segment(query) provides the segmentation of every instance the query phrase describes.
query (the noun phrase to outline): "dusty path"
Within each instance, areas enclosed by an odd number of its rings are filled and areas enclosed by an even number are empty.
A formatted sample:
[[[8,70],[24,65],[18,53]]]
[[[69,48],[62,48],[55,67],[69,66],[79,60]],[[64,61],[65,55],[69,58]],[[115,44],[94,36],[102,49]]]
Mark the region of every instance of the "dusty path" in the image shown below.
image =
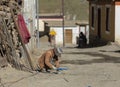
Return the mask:
[[[109,45],[101,47],[93,48],[78,49],[73,47],[69,47],[63,48],[64,54],[62,54],[61,63],[61,67],[66,67],[69,69],[65,71],[63,71],[59,74],[40,73],[35,73],[37,72],[31,73],[25,72],[16,70],[12,68],[8,67],[0,69],[0,76],[2,84],[0,87],[90,87],[120,87],[120,55],[119,51],[120,49],[118,46],[114,45]]]

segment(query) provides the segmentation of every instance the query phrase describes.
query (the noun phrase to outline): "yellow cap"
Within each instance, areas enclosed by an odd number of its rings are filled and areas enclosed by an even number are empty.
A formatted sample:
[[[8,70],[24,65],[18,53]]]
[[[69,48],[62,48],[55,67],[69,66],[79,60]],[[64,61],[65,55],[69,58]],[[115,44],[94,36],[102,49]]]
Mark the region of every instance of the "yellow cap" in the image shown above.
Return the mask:
[[[54,29],[52,29],[49,34],[52,35],[56,35],[56,31],[55,33]]]

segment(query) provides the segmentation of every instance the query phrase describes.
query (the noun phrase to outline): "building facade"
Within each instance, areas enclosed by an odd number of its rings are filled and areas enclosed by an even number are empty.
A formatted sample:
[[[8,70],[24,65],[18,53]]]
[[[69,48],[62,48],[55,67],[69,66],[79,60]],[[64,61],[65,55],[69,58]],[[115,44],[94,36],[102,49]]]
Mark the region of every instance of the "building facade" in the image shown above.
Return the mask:
[[[64,20],[64,26],[63,23],[63,19],[62,15],[56,14],[40,14],[39,20],[42,21],[44,23],[43,27],[44,25],[44,29],[42,28],[40,28],[41,35],[40,35],[41,37],[43,31],[44,34],[48,34],[44,32],[48,32],[49,34],[49,31],[54,30],[56,32],[56,36],[55,41],[56,45],[61,45],[66,44],[64,45],[71,44],[77,44],[77,37],[79,37],[79,33],[82,32],[85,34],[88,40],[87,44],[88,42],[89,44],[89,30],[88,23],[87,21],[71,20]],[[42,41],[44,40],[48,40],[44,38],[43,37]],[[41,24],[43,23],[39,22],[39,25],[43,25]]]
[[[49,28],[49,31],[54,30],[56,32],[56,36],[55,41],[56,45],[63,45],[63,43],[66,45],[73,44],[75,44],[73,45],[77,44],[77,38],[79,37],[79,33],[82,32],[86,35],[88,42],[89,44],[89,27],[87,22],[83,22],[73,21],[65,21],[64,23],[64,27],[63,29],[62,21],[45,21],[45,23],[47,23],[46,27],[47,25],[47,30],[45,29],[47,31]],[[45,38],[44,39],[45,41]]]
[[[120,16],[119,18],[120,12],[120,0],[88,0],[89,2],[89,20],[90,36],[90,42],[92,42],[94,38],[99,38],[99,39],[107,42],[111,41],[115,41],[120,42],[120,32],[119,34],[120,30],[119,28],[120,24]]]
[[[56,44],[60,45],[63,44],[63,39],[66,40],[64,42],[66,45],[69,44],[75,44],[73,45],[77,44],[77,38],[79,37],[79,33],[82,32],[86,35],[88,41],[89,43],[89,30],[88,23],[84,22],[86,23],[82,23],[82,22],[78,24],[77,23],[76,25],[77,21],[65,21],[64,28],[64,29],[63,29],[62,23],[60,22],[52,22],[47,25],[50,27],[50,30],[54,29],[55,30],[57,34],[56,35]],[[64,30],[64,32],[65,33],[63,33],[63,30]],[[64,34],[64,37],[63,36],[63,35]]]

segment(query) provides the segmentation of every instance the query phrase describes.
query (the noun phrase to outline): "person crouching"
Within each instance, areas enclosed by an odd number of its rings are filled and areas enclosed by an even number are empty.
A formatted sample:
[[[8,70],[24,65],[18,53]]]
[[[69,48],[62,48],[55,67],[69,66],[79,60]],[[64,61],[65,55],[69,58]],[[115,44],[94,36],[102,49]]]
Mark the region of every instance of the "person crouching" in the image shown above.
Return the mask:
[[[47,50],[46,52],[42,54],[42,56],[38,59],[39,71],[41,71],[41,72],[45,70],[46,72],[50,72],[48,71],[52,69],[54,70],[58,70],[56,69],[59,68],[59,57],[61,57],[61,53],[63,52],[61,48],[55,47],[55,48]]]

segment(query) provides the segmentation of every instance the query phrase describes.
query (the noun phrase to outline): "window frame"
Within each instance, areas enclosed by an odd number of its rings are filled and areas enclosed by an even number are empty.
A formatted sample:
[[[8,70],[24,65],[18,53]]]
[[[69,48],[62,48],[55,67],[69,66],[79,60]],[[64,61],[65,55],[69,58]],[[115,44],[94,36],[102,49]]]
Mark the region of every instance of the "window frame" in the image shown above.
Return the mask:
[[[105,28],[106,32],[109,33],[110,31],[110,15],[111,7],[110,9],[111,6],[110,5],[106,5],[105,10],[105,15],[106,13],[105,18],[105,25],[106,23]]]
[[[95,5],[92,5],[91,8],[91,14],[92,12],[91,17],[91,29],[95,30],[94,29],[95,25]]]

